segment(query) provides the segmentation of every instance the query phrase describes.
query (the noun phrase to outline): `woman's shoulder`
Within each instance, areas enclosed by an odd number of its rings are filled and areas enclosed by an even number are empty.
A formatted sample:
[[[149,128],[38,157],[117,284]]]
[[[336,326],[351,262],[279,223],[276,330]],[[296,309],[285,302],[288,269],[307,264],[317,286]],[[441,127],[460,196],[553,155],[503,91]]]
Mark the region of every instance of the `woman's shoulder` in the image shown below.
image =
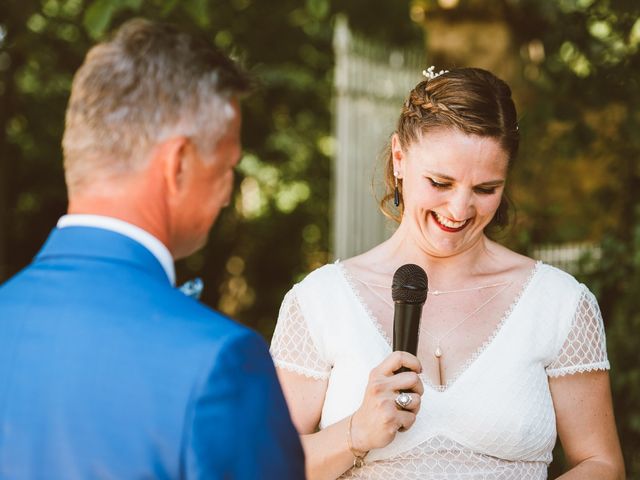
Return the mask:
[[[557,267],[537,259],[538,268],[546,281],[558,286],[562,286],[575,290],[585,288],[583,284],[578,281],[573,275]]]
[[[514,272],[523,272],[526,277],[526,272],[530,272],[529,279],[537,279],[542,283],[553,288],[561,288],[574,290],[582,287],[578,280],[569,273],[543,261],[518,253],[496,243],[493,249],[493,253],[498,255],[502,259],[505,270],[510,270]]]
[[[338,259],[337,261],[323,265],[311,271],[292,287],[291,291],[321,291],[336,286],[338,280],[341,274],[342,264]]]
[[[349,282],[346,278],[340,260],[336,262],[324,265],[310,272],[299,282],[294,285],[287,295],[288,301],[294,301],[310,325],[324,325],[323,330],[332,324],[332,319],[337,318],[339,314],[352,306],[354,301]]]

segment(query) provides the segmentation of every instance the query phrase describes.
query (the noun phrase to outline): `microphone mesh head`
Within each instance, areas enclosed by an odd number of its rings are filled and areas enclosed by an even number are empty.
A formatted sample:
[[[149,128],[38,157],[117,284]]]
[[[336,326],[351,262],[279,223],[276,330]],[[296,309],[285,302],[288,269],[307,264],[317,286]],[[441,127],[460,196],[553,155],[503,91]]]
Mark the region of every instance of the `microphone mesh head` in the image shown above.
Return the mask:
[[[394,302],[422,304],[426,301],[428,286],[428,282],[426,273],[420,266],[413,264],[405,264],[397,269],[393,276],[392,287],[392,298]]]

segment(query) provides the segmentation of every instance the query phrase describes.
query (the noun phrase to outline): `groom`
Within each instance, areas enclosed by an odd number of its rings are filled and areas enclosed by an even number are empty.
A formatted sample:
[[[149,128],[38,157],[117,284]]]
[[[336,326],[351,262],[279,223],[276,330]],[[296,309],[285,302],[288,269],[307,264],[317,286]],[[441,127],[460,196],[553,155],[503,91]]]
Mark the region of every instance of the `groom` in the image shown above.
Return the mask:
[[[203,41],[179,32],[170,26],[135,19],[122,26],[113,38],[92,48],[75,77],[67,112],[63,143],[65,173],[69,196],[69,214],[63,216],[32,264],[0,288],[0,479],[291,479],[304,477],[303,454],[264,342],[256,333],[209,309],[175,289],[173,259],[189,255],[204,245],[209,231],[221,208],[230,201],[234,167],[240,157],[240,114],[238,99],[249,83],[235,64]]]

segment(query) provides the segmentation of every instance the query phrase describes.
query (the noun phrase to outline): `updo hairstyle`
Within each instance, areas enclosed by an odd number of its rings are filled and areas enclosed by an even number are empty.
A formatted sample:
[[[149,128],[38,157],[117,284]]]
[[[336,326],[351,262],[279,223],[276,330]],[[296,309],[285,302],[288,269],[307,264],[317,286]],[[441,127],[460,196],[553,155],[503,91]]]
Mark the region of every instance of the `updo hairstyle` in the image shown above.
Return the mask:
[[[443,73],[432,79],[425,79],[416,85],[403,105],[396,129],[402,148],[406,149],[415,142],[419,141],[423,134],[441,129],[456,129],[466,134],[496,139],[508,155],[510,168],[516,158],[519,144],[519,136],[516,110],[511,95],[511,90],[507,84],[488,71],[477,68],[460,68]],[[398,187],[400,191],[400,206],[396,209],[393,205],[395,183],[393,159],[389,143],[385,155],[384,177],[385,185],[385,194],[380,202],[380,208],[387,217],[400,222],[404,209],[402,194],[402,179],[398,179]],[[489,227],[505,227],[509,221],[509,202],[504,194]]]

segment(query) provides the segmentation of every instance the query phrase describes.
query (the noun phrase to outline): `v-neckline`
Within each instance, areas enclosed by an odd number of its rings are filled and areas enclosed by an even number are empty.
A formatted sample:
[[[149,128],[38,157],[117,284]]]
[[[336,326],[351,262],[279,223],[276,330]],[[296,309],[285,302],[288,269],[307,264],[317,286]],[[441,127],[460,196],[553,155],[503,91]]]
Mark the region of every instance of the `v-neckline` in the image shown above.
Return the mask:
[[[522,285],[519,291],[503,314],[501,319],[491,333],[466,361],[462,365],[454,375],[443,385],[436,385],[423,373],[419,374],[423,384],[434,392],[444,394],[453,388],[470,368],[474,365],[488,348],[495,343],[496,338],[503,331],[504,327],[514,312],[537,275],[543,262],[537,260]],[[378,320],[362,297],[344,263],[338,259],[334,263],[355,299],[364,312],[367,318],[378,334],[384,341],[390,354],[393,348],[391,340]]]

